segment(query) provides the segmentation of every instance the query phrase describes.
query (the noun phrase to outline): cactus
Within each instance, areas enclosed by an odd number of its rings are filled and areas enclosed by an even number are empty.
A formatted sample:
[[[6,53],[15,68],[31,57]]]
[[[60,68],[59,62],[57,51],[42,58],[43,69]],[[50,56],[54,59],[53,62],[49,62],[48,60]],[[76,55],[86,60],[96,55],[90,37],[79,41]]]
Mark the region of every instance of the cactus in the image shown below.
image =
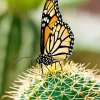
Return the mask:
[[[39,65],[37,69],[33,67],[34,68],[28,69],[26,73],[23,73],[24,77],[20,76],[19,77],[16,82],[18,83],[16,84],[14,83],[12,88],[13,90],[9,92],[6,92],[7,95],[3,96],[3,98],[8,97],[13,99],[14,100],[100,100],[100,79],[99,75],[95,75],[99,72],[99,70],[91,69],[92,70],[88,69],[85,68],[88,67],[83,64],[76,64],[72,62],[62,62],[62,64],[63,70],[60,69],[61,65],[57,64],[55,68],[55,65],[49,66],[48,65],[49,70],[46,69],[44,65],[43,68],[44,73],[41,76],[40,71],[41,71]],[[19,84],[21,85],[18,85]]]

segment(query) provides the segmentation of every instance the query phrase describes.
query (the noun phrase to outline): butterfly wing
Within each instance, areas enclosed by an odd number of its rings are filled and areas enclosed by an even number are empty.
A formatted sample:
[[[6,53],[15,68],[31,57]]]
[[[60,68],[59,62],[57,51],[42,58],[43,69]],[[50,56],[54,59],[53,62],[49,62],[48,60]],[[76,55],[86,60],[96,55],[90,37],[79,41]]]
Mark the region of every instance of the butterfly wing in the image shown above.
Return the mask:
[[[44,53],[44,49],[46,45],[49,35],[51,30],[54,25],[54,24],[57,20],[62,21],[62,17],[59,10],[58,5],[58,0],[46,0],[46,1],[43,11],[42,17],[41,30],[41,36],[40,45],[41,43],[40,48],[41,53],[42,55]]]
[[[74,36],[71,30],[71,29],[68,24],[67,24],[63,22],[57,21],[54,25],[54,26],[51,31],[48,39],[47,42],[44,52],[44,54],[49,55],[47,54],[51,54],[52,57],[54,62],[61,61],[65,59],[68,59],[72,53],[73,49],[74,41]]]

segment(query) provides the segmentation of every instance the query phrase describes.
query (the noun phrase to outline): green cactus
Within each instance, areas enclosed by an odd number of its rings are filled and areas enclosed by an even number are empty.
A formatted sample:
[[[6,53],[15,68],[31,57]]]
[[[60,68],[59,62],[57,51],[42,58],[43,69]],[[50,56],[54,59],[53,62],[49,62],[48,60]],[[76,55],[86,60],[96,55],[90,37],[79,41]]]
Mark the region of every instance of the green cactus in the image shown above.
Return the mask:
[[[5,92],[8,94],[5,96],[3,96],[3,98],[6,97],[12,98],[14,100],[100,100],[100,78],[98,75],[94,75],[100,70],[93,70],[95,69],[90,70],[86,70],[86,66],[85,66],[81,64],[76,64],[72,62],[67,62],[66,64],[62,63],[63,70],[61,72],[59,63],[56,67],[56,71],[54,65],[48,67],[50,71],[44,69],[44,72],[41,77],[40,73],[40,69],[33,69],[35,68],[29,69],[28,68],[27,73],[23,73],[25,77],[19,76],[18,80],[17,81],[16,80],[17,84],[13,84],[12,90],[13,88],[14,90],[15,91]],[[18,83],[20,84],[22,85],[18,85]],[[44,67],[45,69],[45,66]]]

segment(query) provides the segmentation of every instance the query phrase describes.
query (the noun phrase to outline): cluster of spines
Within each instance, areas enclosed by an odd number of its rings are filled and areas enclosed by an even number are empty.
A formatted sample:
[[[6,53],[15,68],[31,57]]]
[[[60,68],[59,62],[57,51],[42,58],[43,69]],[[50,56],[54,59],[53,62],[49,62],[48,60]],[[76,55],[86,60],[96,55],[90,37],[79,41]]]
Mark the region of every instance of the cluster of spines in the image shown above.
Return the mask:
[[[63,73],[63,71],[61,72],[57,72],[52,74],[52,73],[43,77],[43,80],[40,80],[36,79],[36,81],[30,85],[30,87],[26,90],[25,91],[23,95],[21,96],[21,100],[28,100],[26,99],[31,100],[99,100],[100,98],[100,90],[97,89],[100,88],[100,83],[99,85],[94,81],[96,80],[87,79],[89,78],[83,79],[85,78],[79,75],[80,74]]]
[[[64,62],[63,65],[63,69],[61,72],[58,68],[62,66],[57,65],[57,69],[55,70],[51,69],[53,70],[49,71],[45,70],[43,75],[41,77],[40,73],[40,66],[38,66],[39,68],[34,69],[34,68],[29,69],[28,68],[27,73],[22,73],[24,74],[23,78],[22,76],[19,76],[18,80],[15,82],[22,84],[20,85],[19,85],[15,83],[14,82],[13,87],[10,87],[14,90],[6,92],[6,95],[3,96],[3,98],[8,97],[8,98],[12,98],[14,100],[100,100],[100,80],[99,75],[97,75],[95,74],[99,72],[99,70],[92,69],[90,70],[86,70],[86,67],[88,67],[83,65],[85,64],[76,64],[72,62]],[[54,69],[54,66],[50,66],[53,67]]]

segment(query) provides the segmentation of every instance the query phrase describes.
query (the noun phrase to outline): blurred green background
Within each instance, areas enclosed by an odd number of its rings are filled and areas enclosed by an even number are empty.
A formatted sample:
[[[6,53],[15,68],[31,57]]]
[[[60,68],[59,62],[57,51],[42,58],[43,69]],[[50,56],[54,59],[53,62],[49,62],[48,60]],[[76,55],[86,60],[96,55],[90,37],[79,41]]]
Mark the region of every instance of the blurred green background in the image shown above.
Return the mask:
[[[20,74],[21,75],[26,69],[31,67],[32,66],[31,61],[31,59],[24,59],[19,62],[19,63],[14,65],[15,59],[14,61],[14,57],[23,57],[27,56],[29,57],[33,56],[33,65],[35,65],[34,59],[40,54],[39,44],[40,38],[41,19],[43,7],[46,0],[0,0],[0,96],[4,94],[5,91],[10,90],[9,88],[14,80],[16,80],[18,75]],[[89,68],[93,68],[97,63],[97,68],[99,68],[100,66],[100,13],[99,8],[100,0],[59,0],[59,5],[61,13],[65,22],[67,22],[71,27],[75,36],[75,43],[74,50],[73,54],[70,59],[77,63],[87,63],[85,64],[91,63],[89,67]]]

